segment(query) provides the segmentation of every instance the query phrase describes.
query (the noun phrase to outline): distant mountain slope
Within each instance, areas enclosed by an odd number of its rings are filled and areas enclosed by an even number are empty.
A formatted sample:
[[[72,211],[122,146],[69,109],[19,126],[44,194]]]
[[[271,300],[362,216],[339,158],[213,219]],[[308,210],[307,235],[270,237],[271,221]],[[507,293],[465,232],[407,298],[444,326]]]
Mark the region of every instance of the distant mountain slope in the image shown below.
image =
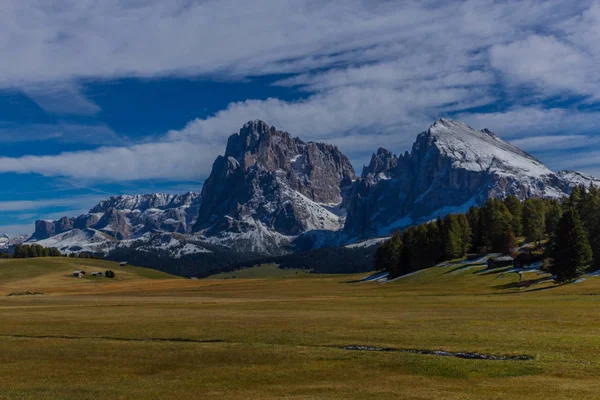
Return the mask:
[[[196,219],[200,202],[200,197],[198,193],[190,192],[182,195],[162,194],[153,194],[129,196],[125,195],[112,197],[99,203],[86,214],[75,217],[64,217],[55,221],[40,220],[35,222],[35,231],[30,240],[42,240],[76,229],[80,230],[93,229],[104,233],[116,239],[121,240],[137,237],[154,230],[183,233],[189,232]]]
[[[75,218],[65,217],[55,221],[36,221],[36,230],[30,241],[57,248],[66,253],[90,252],[116,258],[129,256],[158,268],[167,268],[171,259],[180,272],[191,276],[201,262],[203,274],[217,272],[224,265],[231,269],[242,260],[294,255],[293,263],[314,262],[320,257],[330,262],[350,262],[355,253],[364,258],[379,241],[366,239],[384,236],[395,230],[454,212],[463,212],[473,205],[480,205],[492,197],[502,198],[512,194],[522,199],[531,197],[560,198],[568,195],[576,184],[600,184],[600,179],[574,171],[552,172],[535,158],[487,130],[476,130],[461,122],[441,118],[417,137],[411,151],[399,156],[380,147],[357,179],[348,158],[334,146],[323,143],[305,142],[258,120],[248,122],[236,133],[230,136],[223,156],[218,156],[200,194],[190,193],[182,195],[156,194],[112,197],[96,205],[88,213]],[[340,252],[319,250],[325,247],[339,246]],[[360,245],[343,247],[359,241]]]
[[[478,131],[463,123],[445,119],[437,120],[427,131],[418,135],[411,152],[398,157],[384,149],[379,149],[363,172],[360,180],[355,184],[349,197],[348,214],[344,231],[351,237],[357,236],[366,237],[388,233],[394,230],[453,212],[466,211],[470,206],[482,204],[487,198],[514,195],[522,199],[532,197],[559,198],[567,195],[576,183],[589,184],[591,178],[579,173],[553,173],[538,160],[516,147],[502,140],[489,130]]]
[[[24,242],[28,239],[30,235],[21,234],[13,236],[12,237],[7,234],[0,234],[0,251],[5,252],[10,251],[15,245],[20,244]]]

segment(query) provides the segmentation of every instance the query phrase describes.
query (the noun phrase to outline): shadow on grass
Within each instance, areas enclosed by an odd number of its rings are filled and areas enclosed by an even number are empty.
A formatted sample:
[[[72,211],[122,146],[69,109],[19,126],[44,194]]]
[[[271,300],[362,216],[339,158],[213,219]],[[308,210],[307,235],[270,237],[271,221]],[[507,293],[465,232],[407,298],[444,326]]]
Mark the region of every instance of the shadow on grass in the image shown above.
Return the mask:
[[[485,269],[480,271],[476,271],[472,274],[482,276],[497,274],[500,274],[508,271],[514,268],[512,267],[504,267],[500,268],[490,269]]]
[[[358,279],[356,280],[352,280],[342,281],[338,283],[348,284],[355,283],[368,282],[370,282],[362,279]]]
[[[486,265],[484,264],[465,264],[452,269],[452,270],[445,272],[444,275],[460,271],[461,270],[478,267],[483,267]],[[473,273],[475,274],[481,271],[477,271]]]
[[[525,280],[518,282],[513,282],[494,286],[491,288],[499,290],[518,289],[524,288],[528,289],[532,286],[552,281],[552,279],[548,277],[541,277],[541,278]],[[554,286],[550,286],[532,289],[523,291],[524,292],[529,292],[546,290],[555,288],[560,285],[556,285]]]

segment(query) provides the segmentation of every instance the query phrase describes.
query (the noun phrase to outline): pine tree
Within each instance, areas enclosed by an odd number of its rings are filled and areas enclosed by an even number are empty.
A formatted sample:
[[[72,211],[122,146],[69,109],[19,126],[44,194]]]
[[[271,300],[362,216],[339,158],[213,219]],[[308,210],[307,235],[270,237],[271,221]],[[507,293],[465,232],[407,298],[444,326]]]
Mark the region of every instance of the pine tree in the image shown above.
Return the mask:
[[[515,196],[508,196],[504,201],[505,204],[512,216],[512,221],[511,228],[513,232],[516,236],[521,236],[523,227],[522,219],[523,209],[523,205],[519,198]]]
[[[467,217],[463,214],[458,214],[458,221],[460,228],[460,233],[461,249],[460,256],[465,256],[471,248],[471,230],[469,222]]]
[[[592,251],[589,243],[588,238],[578,213],[574,206],[570,206],[564,213],[559,222],[558,232],[555,236],[554,247],[552,252],[553,264],[550,270],[555,277],[555,281],[559,283],[563,283],[571,281],[584,272],[588,267],[592,261]]]
[[[581,198],[578,204],[578,210],[585,229],[587,233],[594,257],[593,265],[593,269],[600,269],[600,190],[593,185],[590,185],[587,192],[580,196]]]
[[[394,277],[399,275],[400,260],[403,247],[401,235],[398,231],[391,238],[380,245],[376,251],[374,258],[374,264],[375,270],[382,271],[386,271],[390,273],[390,275]]]
[[[558,228],[558,224],[562,215],[562,209],[561,205],[558,201],[554,200],[550,200],[547,205],[545,217],[545,232],[547,236],[552,237],[557,232]]]
[[[409,267],[412,272],[432,266],[429,264],[428,232],[428,228],[427,224],[422,224],[414,228],[414,245],[409,249],[410,255]]]
[[[29,258],[34,258],[38,257],[38,253],[37,250],[36,245],[30,245],[28,246],[27,247],[27,253]]]
[[[448,260],[464,256],[466,247],[468,247],[468,241],[466,245],[464,241],[466,235],[470,236],[470,230],[464,226],[464,221],[466,221],[466,217],[462,220],[458,215],[450,214],[445,217],[444,222],[443,245],[443,256],[445,260]],[[461,220],[463,224],[461,226]]]
[[[481,213],[482,213],[481,218],[482,219],[481,226],[482,241],[487,249],[493,252],[501,252],[504,246],[505,233],[512,225],[512,216],[506,206],[502,201],[495,199],[490,199],[483,207]]]
[[[480,249],[483,245],[482,241],[481,226],[481,210],[479,207],[471,206],[467,212],[467,217],[471,231],[471,236],[470,241],[472,248],[475,252],[479,252]]]
[[[585,187],[582,185],[578,185],[573,188],[573,189],[571,193],[567,202],[569,206],[579,207],[579,203],[585,194]]]
[[[440,229],[440,224],[436,222],[431,222],[428,227],[428,239],[427,237],[428,249],[427,253],[429,258],[427,263],[432,266],[443,260],[442,259],[442,244],[443,242],[442,233]]]
[[[503,254],[507,254],[509,255],[513,253],[517,248],[518,246],[517,239],[514,233],[510,227],[505,233],[505,238],[504,243]]]
[[[523,233],[526,237],[528,241],[539,243],[544,238],[545,228],[545,205],[543,200],[536,198],[531,198],[524,201],[523,214]]]

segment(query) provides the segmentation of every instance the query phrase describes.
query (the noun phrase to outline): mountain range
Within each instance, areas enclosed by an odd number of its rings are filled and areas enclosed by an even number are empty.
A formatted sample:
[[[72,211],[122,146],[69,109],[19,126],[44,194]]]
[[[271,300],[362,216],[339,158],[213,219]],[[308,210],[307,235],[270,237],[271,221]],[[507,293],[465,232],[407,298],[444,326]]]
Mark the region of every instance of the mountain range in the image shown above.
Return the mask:
[[[471,206],[481,204],[491,197],[502,198],[512,194],[522,199],[531,197],[558,198],[567,196],[576,184],[600,184],[600,179],[575,171],[552,172],[534,157],[505,141],[489,130],[476,130],[463,123],[441,118],[417,137],[410,152],[397,155],[383,148],[378,149],[357,177],[349,159],[333,145],[316,142],[305,142],[258,120],[249,122],[229,138],[224,155],[217,157],[200,193],[115,196],[101,202],[85,214],[75,217],[64,217],[55,221],[37,220],[34,233],[28,241],[59,248],[63,253],[92,252],[108,256],[114,252],[126,256],[128,252],[160,252],[169,257],[177,258],[222,251],[267,256],[290,254],[330,246],[341,246],[387,235],[396,230],[454,212],[464,212]]]

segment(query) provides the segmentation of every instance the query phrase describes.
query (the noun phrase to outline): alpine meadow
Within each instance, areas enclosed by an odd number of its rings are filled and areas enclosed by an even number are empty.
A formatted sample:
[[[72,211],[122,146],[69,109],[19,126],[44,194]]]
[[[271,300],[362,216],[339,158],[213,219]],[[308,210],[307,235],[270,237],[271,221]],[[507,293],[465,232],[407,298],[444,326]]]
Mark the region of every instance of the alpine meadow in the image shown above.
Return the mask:
[[[217,399],[598,399],[600,391],[600,312],[600,73],[600,2],[555,0],[464,0],[412,2],[377,0],[266,0],[258,2],[234,0],[89,0],[5,0],[0,11],[0,183],[0,400]]]

